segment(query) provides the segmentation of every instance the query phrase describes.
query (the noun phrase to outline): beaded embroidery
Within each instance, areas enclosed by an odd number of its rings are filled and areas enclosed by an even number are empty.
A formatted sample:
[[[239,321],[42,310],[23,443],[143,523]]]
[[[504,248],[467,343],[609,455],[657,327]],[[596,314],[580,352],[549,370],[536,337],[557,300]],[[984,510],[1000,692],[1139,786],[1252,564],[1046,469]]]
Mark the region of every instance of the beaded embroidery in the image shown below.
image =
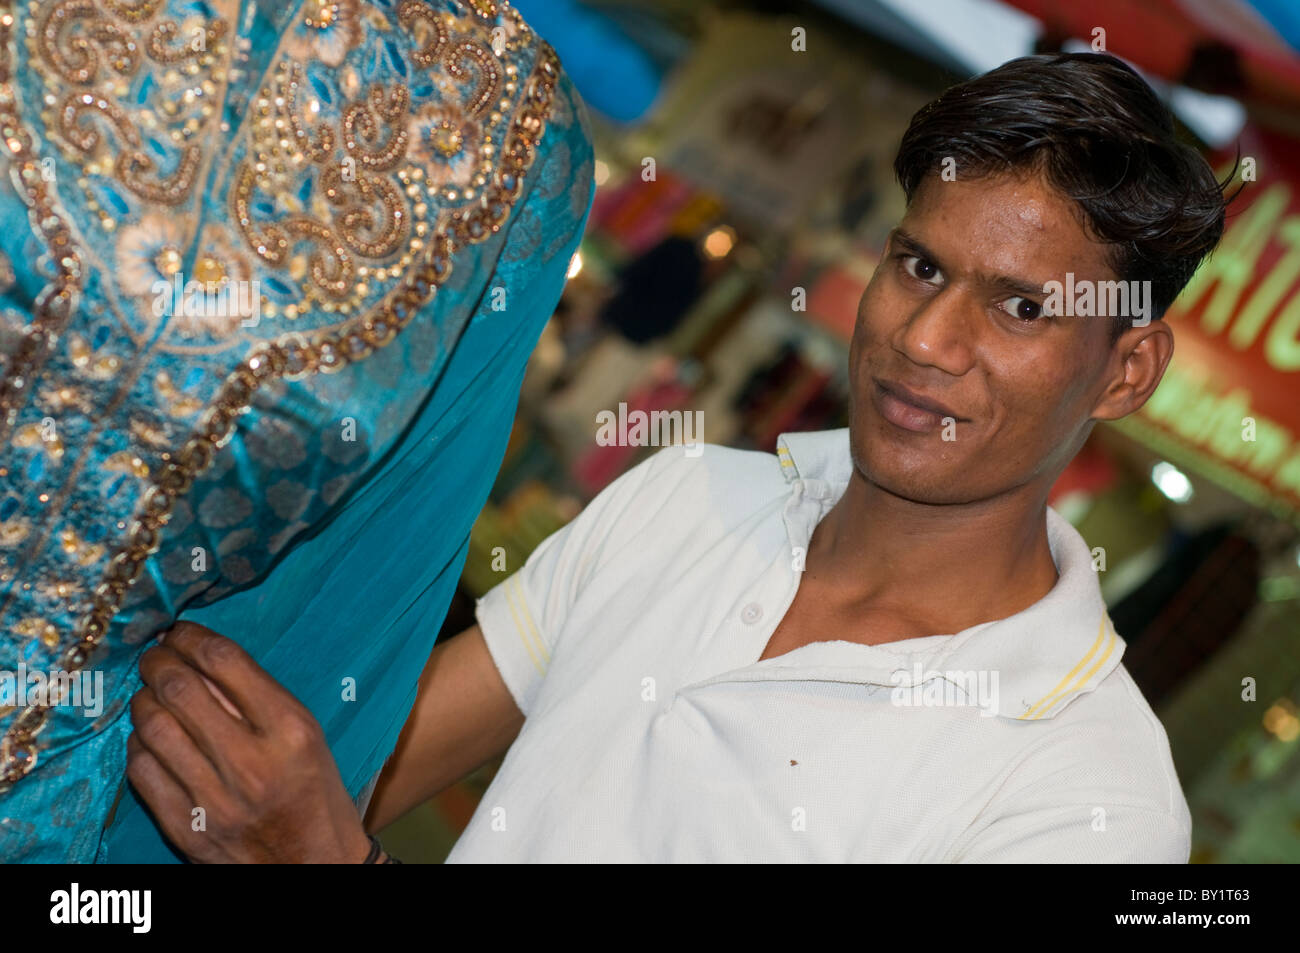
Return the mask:
[[[71,486],[100,434],[93,423],[138,387],[149,388],[159,412],[137,414],[98,467],[116,509],[134,500],[113,534],[86,539],[54,514],[0,513],[0,555],[49,542],[67,570],[33,581],[46,603],[79,606],[70,634],[41,614],[17,619],[12,631],[54,652],[63,671],[87,667],[166,532],[195,518],[185,500],[198,477],[212,471],[259,391],[347,367],[391,343],[452,276],[452,255],[499,233],[509,218],[544,132],[558,76],[558,60],[508,5],[476,0],[455,15],[423,0],[396,0],[384,11],[355,0],[308,0],[267,70],[240,129],[223,156],[205,155],[199,144],[213,138],[235,58],[232,3],[214,3],[217,17],[171,17],[165,0],[62,0],[17,4],[0,1],[0,130],[9,171],[48,258],[47,280],[23,328],[3,331],[0,439]],[[193,277],[211,288],[228,281],[261,281],[260,323],[249,327],[241,314],[213,319],[150,313],[146,302],[157,281],[182,271],[188,256]],[[15,714],[0,741],[0,791],[32,772],[51,709],[31,705]],[[89,279],[105,283],[122,335],[93,340],[72,324]],[[190,354],[223,371],[220,385],[206,396],[152,361],[158,354]],[[21,100],[14,74],[20,42],[44,85],[39,126]],[[70,224],[71,201],[116,242],[113,258],[104,262]],[[238,502],[210,492],[201,503],[204,517],[215,523],[239,519]],[[230,222],[203,219],[203,186],[224,195]],[[76,191],[49,181],[49,149],[76,174]],[[291,516],[302,509],[292,487],[282,481],[272,504]],[[404,82],[366,81],[380,62]],[[53,440],[42,430],[35,413],[61,418]],[[521,74],[516,52],[535,49],[532,68]],[[68,372],[47,383],[41,372],[52,361]],[[294,453],[282,440],[266,453]]]

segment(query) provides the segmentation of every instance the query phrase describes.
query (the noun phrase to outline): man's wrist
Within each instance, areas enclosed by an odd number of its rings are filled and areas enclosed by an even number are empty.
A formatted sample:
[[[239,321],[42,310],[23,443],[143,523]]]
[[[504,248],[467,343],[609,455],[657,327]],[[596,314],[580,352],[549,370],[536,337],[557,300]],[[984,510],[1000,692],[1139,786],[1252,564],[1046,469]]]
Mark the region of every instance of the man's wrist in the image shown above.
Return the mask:
[[[383,862],[384,852],[378,838],[374,835],[368,833],[364,835],[366,839],[365,848],[365,854],[357,861],[363,864],[374,864]]]

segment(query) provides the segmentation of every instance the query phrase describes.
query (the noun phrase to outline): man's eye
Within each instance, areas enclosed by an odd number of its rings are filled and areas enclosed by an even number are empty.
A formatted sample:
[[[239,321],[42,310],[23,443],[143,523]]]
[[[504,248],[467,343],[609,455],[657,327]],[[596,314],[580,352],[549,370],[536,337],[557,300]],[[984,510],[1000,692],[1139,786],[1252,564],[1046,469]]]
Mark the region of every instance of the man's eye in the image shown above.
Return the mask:
[[[904,270],[913,277],[926,282],[931,282],[940,275],[939,270],[934,263],[918,256],[905,254],[901,257]]]
[[[1033,321],[1044,315],[1044,308],[1040,303],[1020,296],[1013,296],[1000,302],[999,307],[1007,313],[1012,316],[1025,321]]]

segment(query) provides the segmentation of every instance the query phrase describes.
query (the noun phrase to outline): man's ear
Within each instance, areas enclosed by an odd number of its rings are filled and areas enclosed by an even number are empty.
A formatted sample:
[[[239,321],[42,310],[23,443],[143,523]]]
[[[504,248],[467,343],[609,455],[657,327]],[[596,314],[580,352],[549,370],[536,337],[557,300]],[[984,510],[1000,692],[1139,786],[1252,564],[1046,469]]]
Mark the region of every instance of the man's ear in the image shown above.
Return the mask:
[[[1142,327],[1132,327],[1124,331],[1112,346],[1108,382],[1101,394],[1091,416],[1094,420],[1115,420],[1131,414],[1142,407],[1161,381],[1174,349],[1174,334],[1164,319],[1156,319]]]

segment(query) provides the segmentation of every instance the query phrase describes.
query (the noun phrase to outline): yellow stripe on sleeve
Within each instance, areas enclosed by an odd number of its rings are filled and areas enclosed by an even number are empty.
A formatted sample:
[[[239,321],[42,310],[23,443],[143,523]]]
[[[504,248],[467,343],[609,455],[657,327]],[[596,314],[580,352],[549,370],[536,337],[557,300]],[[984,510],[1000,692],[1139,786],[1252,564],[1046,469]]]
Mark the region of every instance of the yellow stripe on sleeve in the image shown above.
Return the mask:
[[[512,584],[519,585],[516,576],[512,576],[503,583],[502,590],[520,638],[523,643],[528,654],[539,674],[545,675],[546,669],[531,641],[529,636],[533,633],[531,616],[528,612],[526,602],[523,598],[522,589],[519,594],[519,600],[522,605],[522,613],[516,603],[511,588]],[[523,618],[527,618],[527,625],[525,625]]]

